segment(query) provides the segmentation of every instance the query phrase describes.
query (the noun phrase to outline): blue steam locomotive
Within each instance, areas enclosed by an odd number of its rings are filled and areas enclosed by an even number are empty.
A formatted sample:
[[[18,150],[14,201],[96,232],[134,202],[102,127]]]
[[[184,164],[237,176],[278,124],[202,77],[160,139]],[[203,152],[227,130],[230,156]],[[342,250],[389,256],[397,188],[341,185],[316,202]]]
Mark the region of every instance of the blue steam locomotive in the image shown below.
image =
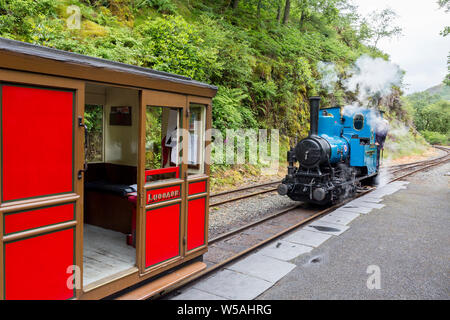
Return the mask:
[[[278,187],[278,194],[287,195],[291,200],[309,202],[323,205],[338,202],[353,195],[356,191],[359,184],[364,180],[374,180],[379,171],[380,151],[381,150],[377,134],[386,136],[387,132],[377,132],[377,125],[382,118],[382,114],[374,110],[360,108],[350,113],[346,112],[341,116],[341,107],[320,109],[320,97],[311,97],[310,102],[310,132],[308,137],[302,140],[288,152],[287,158],[289,162],[287,175]]]

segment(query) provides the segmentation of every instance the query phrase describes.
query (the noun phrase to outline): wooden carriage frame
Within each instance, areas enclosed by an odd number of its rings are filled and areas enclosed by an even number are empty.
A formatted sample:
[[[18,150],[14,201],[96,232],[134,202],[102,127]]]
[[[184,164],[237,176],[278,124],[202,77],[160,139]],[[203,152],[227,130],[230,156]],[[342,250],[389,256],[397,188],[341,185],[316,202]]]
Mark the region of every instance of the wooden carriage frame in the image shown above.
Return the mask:
[[[83,177],[78,178],[78,174],[84,167],[84,130],[78,123],[78,118],[84,119],[85,99],[85,88],[88,83],[120,88],[128,88],[139,91],[139,124],[137,173],[136,240],[136,267],[104,281],[98,285],[76,288],[71,299],[98,299],[106,297],[137,284],[154,279],[177,268],[191,265],[189,273],[193,274],[206,267],[200,262],[190,263],[207,252],[210,157],[209,153],[205,153],[204,174],[188,176],[187,152],[183,152],[183,161],[181,165],[181,176],[174,180],[163,181],[149,185],[145,182],[145,132],[146,106],[153,106],[177,108],[182,109],[183,125],[186,130],[188,125],[189,108],[192,103],[204,105],[206,109],[205,147],[207,151],[212,138],[208,134],[212,124],[212,99],[217,91],[217,87],[194,81],[188,78],[137,67],[0,38],[0,107],[2,102],[1,86],[9,84],[23,86],[50,88],[56,90],[68,90],[74,94],[73,141],[73,189],[69,192],[55,195],[47,194],[32,198],[3,201],[3,162],[2,165],[0,191],[1,196],[0,206],[0,300],[7,299],[5,266],[11,258],[5,253],[10,244],[42,235],[53,234],[66,230],[72,230],[74,238],[73,247],[73,256],[75,264],[83,273]],[[145,223],[146,215],[150,210],[176,204],[180,206],[180,220],[179,255],[152,266],[147,266],[145,262]],[[11,213],[20,213],[56,206],[73,205],[75,211],[73,219],[47,224],[43,222],[30,228],[11,233],[5,231],[6,217]],[[189,250],[187,243],[189,204],[201,198],[204,204],[204,244]],[[181,194],[179,198],[151,204],[146,203],[147,191],[156,188],[162,189],[180,185]],[[188,138],[183,136],[183,150],[188,150]],[[0,151],[2,159],[5,151],[2,144]],[[24,272],[23,279],[31,275]]]

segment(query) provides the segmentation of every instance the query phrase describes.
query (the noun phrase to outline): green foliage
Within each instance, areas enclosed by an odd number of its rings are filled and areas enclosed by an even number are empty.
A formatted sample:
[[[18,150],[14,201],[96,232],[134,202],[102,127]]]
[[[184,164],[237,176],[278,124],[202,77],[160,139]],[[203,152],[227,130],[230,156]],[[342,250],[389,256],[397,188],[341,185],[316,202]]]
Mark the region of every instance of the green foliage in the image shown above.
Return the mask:
[[[402,32],[402,28],[398,26],[394,25],[394,23],[398,16],[392,9],[386,7],[386,9],[375,11],[371,14],[370,18],[369,37],[374,39],[374,47],[376,47],[380,39],[385,38],[390,38],[396,36],[400,36]]]
[[[405,156],[409,156],[419,154],[421,154],[427,150],[429,146],[427,144],[425,140],[415,129],[411,127],[407,127],[399,121],[392,119],[390,122],[391,128],[388,134],[384,147],[384,157],[393,159]]]
[[[228,129],[253,128],[257,128],[257,122],[251,110],[241,106],[243,100],[249,97],[240,89],[230,89],[226,87],[220,87],[216,96],[213,101],[214,106],[213,111],[214,127],[224,132]]]
[[[99,105],[86,105],[85,107],[84,122],[87,127],[87,137],[86,135],[88,146],[87,151],[87,155],[88,162],[95,162],[102,161],[103,143],[103,107]]]
[[[13,0],[9,1],[3,0],[0,3],[0,34],[6,36],[20,35],[20,39],[27,41],[36,27],[36,23],[37,23],[56,16],[56,6],[54,1],[50,0]]]
[[[140,9],[146,7],[152,7],[157,9],[157,11],[166,14],[172,14],[176,12],[176,8],[172,1],[168,0],[137,0],[136,3],[136,8]]]
[[[292,0],[288,23],[282,24],[285,0],[240,0],[234,11],[229,0],[10,0],[0,0],[0,36],[43,45],[59,49],[179,74],[219,86],[218,96],[214,99],[213,117],[214,127],[221,130],[243,128],[279,128],[283,144],[288,145],[289,138],[300,138],[307,134],[309,127],[309,112],[307,97],[314,94],[322,95],[326,104],[341,103],[350,99],[348,93],[339,88],[329,95],[317,86],[317,65],[319,61],[333,62],[340,73],[363,54],[387,58],[382,52],[363,43],[373,40],[373,26],[359,17],[356,10],[348,0]],[[70,30],[66,24],[68,5],[75,5],[80,8],[82,19],[80,30]],[[158,163],[159,159],[147,158],[148,162]]]
[[[450,145],[450,133],[444,134],[437,132],[430,131],[426,130],[420,132],[422,134],[428,143],[435,145]]]
[[[408,96],[406,100],[408,104],[412,107],[414,116],[414,124],[416,127],[429,143],[436,144],[448,144],[450,135],[450,102],[449,97],[450,87],[444,85],[440,85],[422,92],[418,92]]]
[[[209,48],[217,53],[217,60],[215,72],[211,73],[210,82],[220,85],[225,85],[231,88],[243,88],[246,92],[246,86],[253,73],[253,69],[255,62],[254,54],[244,32],[238,28],[231,26],[222,19],[215,19],[211,18],[207,15],[202,15],[198,17],[198,24],[202,26],[198,28],[199,36],[203,41],[203,47]]]
[[[424,107],[428,105],[436,102],[440,100],[441,99],[439,95],[438,94],[434,94],[427,91],[423,91],[425,92],[417,92],[412,94],[407,97],[409,102],[413,105],[414,109],[419,110],[423,109]]]
[[[443,82],[446,86],[450,86],[450,53],[447,57],[447,74],[443,81]],[[445,12],[448,13],[450,12],[450,0],[438,0],[437,2],[441,9],[445,9]],[[449,35],[450,33],[450,26],[446,26],[440,33],[440,35],[445,37]]]
[[[191,77],[195,79],[206,81],[213,76],[219,66],[217,63],[218,52],[213,48],[208,48],[203,46],[203,40],[199,35],[198,29],[180,16],[171,16],[164,18],[157,18],[146,22],[136,28],[136,32],[141,36],[143,46],[148,53],[144,58],[144,66],[150,67],[158,70],[175,73]]]
[[[85,123],[89,132],[102,132],[103,128],[103,108],[102,106],[94,105],[86,105],[85,108]]]
[[[444,134],[450,132],[450,101],[441,100],[433,104],[428,105],[416,111],[415,120],[416,127],[420,131],[424,130],[438,132]]]
[[[431,88],[426,91],[415,93],[407,97],[407,102],[411,105],[414,110],[414,124],[419,131],[423,131],[425,130],[438,132],[445,134],[450,131],[450,101],[448,98],[450,87],[441,85],[436,87]]]
[[[145,154],[146,162],[146,168],[155,169],[159,169],[161,166],[162,154],[161,143],[162,139],[161,132],[162,128],[161,124],[162,118],[162,108],[158,107],[147,107],[146,112],[146,156]]]
[[[440,7],[445,9],[446,12],[450,12],[450,0],[439,0],[437,1]]]

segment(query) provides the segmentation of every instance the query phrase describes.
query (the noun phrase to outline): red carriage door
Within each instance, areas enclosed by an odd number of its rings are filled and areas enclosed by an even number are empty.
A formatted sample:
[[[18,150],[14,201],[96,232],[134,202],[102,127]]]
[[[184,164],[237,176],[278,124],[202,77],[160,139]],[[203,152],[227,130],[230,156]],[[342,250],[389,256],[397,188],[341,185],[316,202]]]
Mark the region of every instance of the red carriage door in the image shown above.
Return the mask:
[[[209,149],[206,144],[211,140],[208,136],[208,131],[211,127],[211,100],[199,97],[189,96],[188,101],[188,105],[189,109],[187,123],[188,138],[187,181],[187,207],[186,246],[186,255],[195,255],[204,252],[206,249],[208,240],[209,190]]]
[[[184,109],[186,105],[186,96],[176,94],[143,90],[141,97],[141,120],[138,177],[139,201],[140,206],[138,215],[139,227],[138,256],[140,269],[142,274],[156,274],[180,262],[184,254],[183,248],[184,228],[184,216],[185,206],[183,202],[185,189],[183,157],[183,133]]]
[[[0,221],[2,246],[0,255],[1,273],[0,299],[69,299],[77,297],[81,292],[73,284],[72,277],[81,275],[81,250],[82,224],[80,220],[82,216],[82,176],[80,170],[83,165],[83,131],[81,127],[84,101],[84,85],[76,81],[33,75],[25,75],[0,70],[1,144]]]

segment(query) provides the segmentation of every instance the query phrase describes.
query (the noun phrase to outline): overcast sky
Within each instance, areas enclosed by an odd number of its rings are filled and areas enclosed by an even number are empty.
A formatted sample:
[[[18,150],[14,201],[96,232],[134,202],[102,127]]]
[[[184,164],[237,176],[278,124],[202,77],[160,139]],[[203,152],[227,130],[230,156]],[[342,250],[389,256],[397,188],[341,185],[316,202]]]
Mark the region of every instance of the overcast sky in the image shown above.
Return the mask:
[[[442,37],[439,33],[446,25],[450,25],[450,13],[446,13],[444,9],[440,9],[437,4],[437,0],[352,0],[359,8],[359,12],[366,17],[370,12],[388,7],[394,10],[399,16],[397,23],[403,30],[403,36],[399,38],[394,38],[391,40],[381,40],[378,44],[379,48],[390,55],[392,61],[400,66],[406,73],[404,82],[408,85],[405,89],[406,93],[410,93],[424,90],[441,83],[447,72],[447,56],[450,50],[450,35],[446,37]]]

